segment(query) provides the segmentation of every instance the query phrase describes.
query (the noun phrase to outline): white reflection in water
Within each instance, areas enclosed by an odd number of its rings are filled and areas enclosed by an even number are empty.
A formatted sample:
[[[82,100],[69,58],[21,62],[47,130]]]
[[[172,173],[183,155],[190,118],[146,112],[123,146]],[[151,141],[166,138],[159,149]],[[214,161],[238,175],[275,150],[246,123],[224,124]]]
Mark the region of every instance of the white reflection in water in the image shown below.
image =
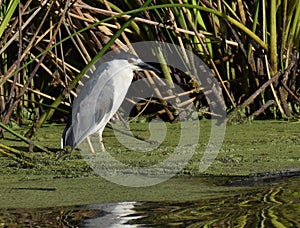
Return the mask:
[[[128,222],[142,217],[140,216],[133,215],[137,212],[134,209],[135,205],[139,205],[141,203],[133,202],[118,202],[116,203],[98,204],[90,205],[86,208],[90,209],[94,209],[101,210],[105,212],[105,215],[103,216],[91,219],[85,220],[84,225],[84,227],[92,227],[111,228],[109,227],[116,228],[130,228],[141,227],[138,225],[132,225],[128,224]]]

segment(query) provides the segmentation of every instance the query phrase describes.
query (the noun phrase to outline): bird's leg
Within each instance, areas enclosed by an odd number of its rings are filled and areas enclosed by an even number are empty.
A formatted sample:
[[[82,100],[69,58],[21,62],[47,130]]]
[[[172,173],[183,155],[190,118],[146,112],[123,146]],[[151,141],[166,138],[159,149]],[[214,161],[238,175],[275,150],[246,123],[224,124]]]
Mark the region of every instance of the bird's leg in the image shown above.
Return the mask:
[[[99,137],[100,151],[102,152],[106,152],[106,150],[103,143],[102,138],[102,132],[100,133],[101,132],[98,133]]]
[[[88,144],[92,153],[93,153],[94,155],[95,151],[92,144],[89,136],[88,135],[87,140]]]

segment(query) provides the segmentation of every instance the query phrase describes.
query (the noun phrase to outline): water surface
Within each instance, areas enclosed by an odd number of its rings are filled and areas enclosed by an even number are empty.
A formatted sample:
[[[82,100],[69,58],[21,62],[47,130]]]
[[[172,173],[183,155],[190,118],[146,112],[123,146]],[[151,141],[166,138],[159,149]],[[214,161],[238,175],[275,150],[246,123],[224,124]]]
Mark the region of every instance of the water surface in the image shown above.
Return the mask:
[[[196,200],[181,200],[166,198],[166,200],[150,201],[132,201],[99,203],[84,205],[52,207],[44,208],[19,208],[1,209],[0,218],[0,225],[3,227],[14,227],[17,225],[24,227],[300,227],[300,177],[294,177],[281,180],[271,181],[260,181],[249,183],[248,181],[249,186],[235,186],[234,184],[228,187],[224,179],[219,180],[222,186],[217,185],[215,180],[211,180],[207,177],[204,181],[211,184],[211,194],[201,195],[201,191],[192,190],[188,193],[194,196]],[[191,185],[199,182],[198,178],[190,178],[189,180]],[[179,177],[176,181],[180,181]]]

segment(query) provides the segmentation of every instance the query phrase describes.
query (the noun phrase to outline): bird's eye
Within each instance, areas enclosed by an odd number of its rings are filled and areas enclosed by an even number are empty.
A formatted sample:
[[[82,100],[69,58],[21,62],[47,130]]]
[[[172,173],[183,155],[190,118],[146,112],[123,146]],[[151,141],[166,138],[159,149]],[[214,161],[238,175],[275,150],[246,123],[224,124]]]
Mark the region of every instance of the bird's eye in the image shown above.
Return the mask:
[[[132,63],[136,62],[133,58],[129,58],[128,61],[128,63]]]

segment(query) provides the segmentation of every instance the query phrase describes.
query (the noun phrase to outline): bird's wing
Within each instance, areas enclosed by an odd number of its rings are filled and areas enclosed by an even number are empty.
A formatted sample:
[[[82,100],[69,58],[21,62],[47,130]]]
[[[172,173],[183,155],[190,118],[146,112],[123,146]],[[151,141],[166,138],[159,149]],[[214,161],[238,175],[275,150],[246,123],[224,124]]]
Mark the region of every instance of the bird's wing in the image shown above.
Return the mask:
[[[73,142],[72,148],[76,147],[80,143],[88,136],[98,131],[101,135],[106,124],[116,112],[122,103],[132,80],[132,71],[124,71],[123,67],[115,68],[112,72],[110,66],[106,63],[100,65],[94,73],[84,84],[80,89],[78,95],[73,101],[72,114],[72,122],[70,128],[69,128],[72,133],[71,137],[74,143]]]
[[[107,64],[102,64],[100,68],[85,82],[84,86],[81,87],[77,97],[74,99],[72,111],[72,125],[75,143],[77,145],[81,142],[88,136],[96,132],[99,128],[100,121],[104,118],[106,114],[113,104],[113,97],[114,89],[110,84],[110,79],[107,68]],[[106,123],[105,123],[103,127],[104,128]],[[101,77],[98,76],[101,74]]]

